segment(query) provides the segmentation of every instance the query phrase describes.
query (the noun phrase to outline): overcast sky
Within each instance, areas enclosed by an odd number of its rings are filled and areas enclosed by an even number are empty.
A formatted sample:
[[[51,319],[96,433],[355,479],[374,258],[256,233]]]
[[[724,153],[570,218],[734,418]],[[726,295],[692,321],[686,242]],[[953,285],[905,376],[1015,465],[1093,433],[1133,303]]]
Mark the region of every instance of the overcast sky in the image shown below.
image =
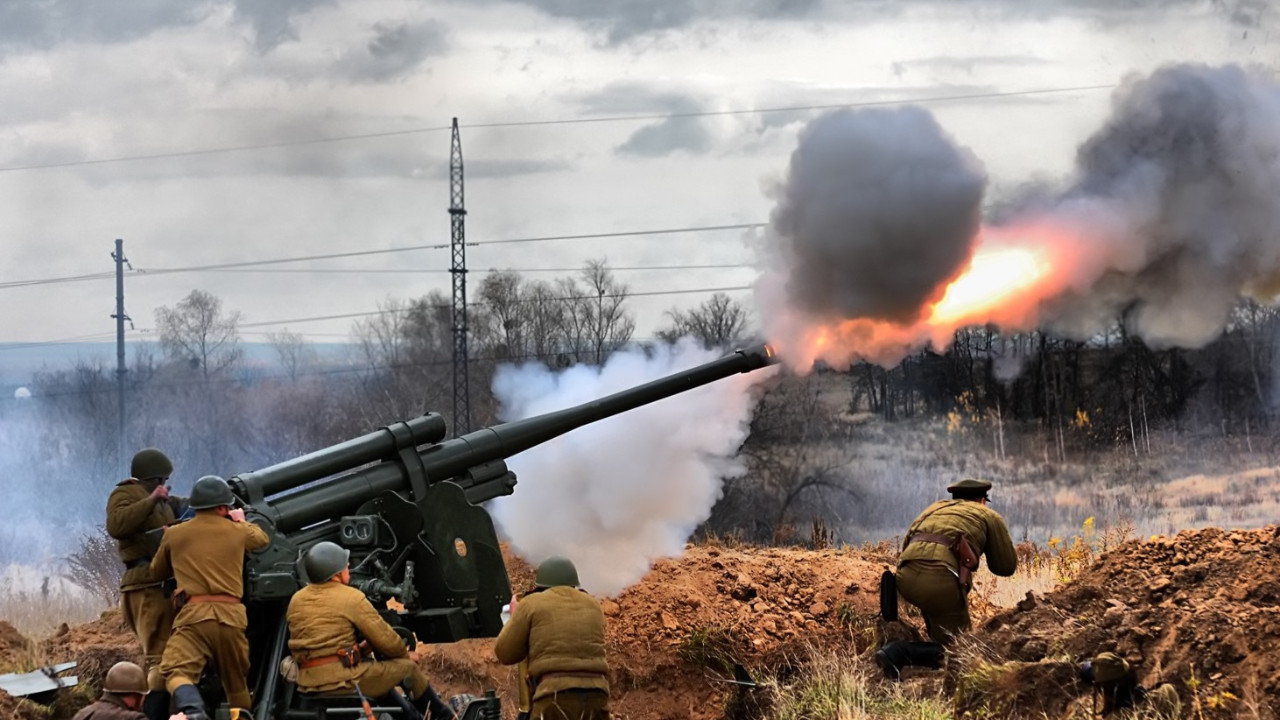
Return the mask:
[[[111,271],[113,239],[122,238],[134,269],[154,269],[449,242],[448,151],[450,118],[463,123],[468,240],[478,242],[514,238],[751,223],[768,220],[771,185],[784,175],[798,130],[816,111],[740,113],[625,121],[466,128],[491,123],[753,110],[1106,86],[1169,62],[1256,63],[1274,68],[1280,44],[1275,13],[1264,0],[905,1],[837,0],[176,0],[0,0],[0,282]],[[278,266],[293,269],[414,269],[422,274],[210,272],[127,278],[127,309],[142,339],[153,326],[155,307],[173,304],[195,287],[211,291],[250,323],[372,311],[387,296],[409,298],[448,287],[448,251],[440,249]],[[1075,148],[1106,116],[1108,89],[927,103],[943,127],[984,162],[996,197],[1031,179],[1061,176],[1073,160]],[[467,251],[473,288],[488,268],[563,268],[602,256],[615,266],[745,263],[751,260],[742,231],[475,246]],[[32,342],[113,332],[114,281],[102,280],[1,289],[0,342]],[[618,271],[634,292],[747,286],[755,275],[748,269]],[[640,338],[650,336],[668,307],[693,307],[708,295],[682,294],[633,298]],[[349,319],[250,328],[254,333],[287,327],[318,340],[340,340],[352,327]],[[195,151],[385,133],[383,137],[212,153]]]

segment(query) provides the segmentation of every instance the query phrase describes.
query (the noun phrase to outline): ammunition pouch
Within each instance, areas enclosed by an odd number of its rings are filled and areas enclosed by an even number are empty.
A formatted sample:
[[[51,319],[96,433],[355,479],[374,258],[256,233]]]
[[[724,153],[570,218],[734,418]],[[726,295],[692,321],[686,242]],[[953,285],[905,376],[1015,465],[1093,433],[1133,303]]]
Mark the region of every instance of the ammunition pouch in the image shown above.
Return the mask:
[[[957,576],[960,586],[967,592],[971,587],[971,573],[978,568],[979,560],[965,536],[961,533],[953,537],[935,533],[923,532],[917,532],[912,534],[908,544],[923,542],[938,544],[946,547],[951,551],[957,562],[958,567]]]
[[[183,609],[188,603],[190,599],[190,595],[184,590],[178,589],[175,586],[175,589],[171,596],[171,603],[175,614]]]

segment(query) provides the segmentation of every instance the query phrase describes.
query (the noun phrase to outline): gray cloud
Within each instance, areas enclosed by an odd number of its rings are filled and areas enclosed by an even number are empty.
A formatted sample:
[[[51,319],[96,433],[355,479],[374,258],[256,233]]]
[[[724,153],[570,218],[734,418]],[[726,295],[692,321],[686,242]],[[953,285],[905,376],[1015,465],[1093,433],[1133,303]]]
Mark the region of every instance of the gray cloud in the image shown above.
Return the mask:
[[[671,113],[676,114],[701,112],[706,108],[700,99],[683,93],[656,90],[642,83],[616,83],[578,99],[578,103],[586,115],[651,114]],[[649,157],[660,157],[679,151],[701,153],[710,149],[712,137],[703,120],[696,117],[670,117],[640,128],[615,149],[619,154]]]
[[[235,18],[250,25],[254,32],[255,46],[259,52],[266,53],[286,42],[299,40],[299,36],[293,18],[332,3],[336,0],[233,0],[234,14]]]
[[[139,0],[119,3],[90,0],[4,0],[0,5],[0,48],[46,49],[63,41],[115,43],[132,41],[164,28],[194,24],[207,16],[211,9],[207,2],[187,2],[171,0]]]
[[[967,10],[984,14],[998,14],[1008,17],[1094,17],[1105,15],[1109,20],[1140,22],[1151,14],[1180,10],[1211,9],[1228,22],[1243,27],[1259,27],[1268,17],[1266,0],[905,0],[895,3],[873,0],[688,0],[504,0],[533,7],[553,17],[569,19],[602,36],[608,45],[618,45],[642,36],[685,28],[705,21],[714,23],[732,19],[761,20],[815,19],[864,21],[870,16],[897,16],[912,6],[930,6],[948,11]]]
[[[357,81],[384,82],[400,78],[413,71],[428,57],[443,55],[448,50],[447,27],[436,19],[413,23],[398,23],[380,22],[373,26],[374,37],[362,48],[347,53],[335,66],[334,70],[340,75]]]

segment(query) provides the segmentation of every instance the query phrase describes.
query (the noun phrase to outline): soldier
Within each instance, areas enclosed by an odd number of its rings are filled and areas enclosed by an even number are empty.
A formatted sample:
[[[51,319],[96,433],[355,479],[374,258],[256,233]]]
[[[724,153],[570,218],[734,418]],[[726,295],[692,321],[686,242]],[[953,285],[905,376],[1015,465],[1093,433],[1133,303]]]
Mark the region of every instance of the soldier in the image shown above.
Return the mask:
[[[527,659],[532,701],[530,720],[606,720],[610,717],[608,672],[604,644],[604,617],[597,600],[579,589],[576,569],[569,559],[557,556],[549,558],[537,567],[535,582],[536,591],[522,600],[512,597],[510,618],[495,641],[494,649],[497,659],[504,664],[516,664]]]
[[[1080,677],[1093,687],[1095,710],[1097,697],[1101,695],[1103,703],[1101,714],[1107,716],[1120,711],[1130,710],[1128,714],[1120,713],[1119,717],[1132,717],[1141,712],[1141,717],[1151,717],[1166,720],[1176,720],[1181,714],[1181,702],[1173,685],[1164,683],[1149,691],[1138,685],[1136,672],[1125,659],[1111,652],[1104,652],[1078,666]]]
[[[298,670],[297,686],[301,692],[320,693],[357,687],[366,696],[379,699],[397,691],[397,686],[407,682],[417,710],[427,718],[435,720],[453,719],[456,715],[438,696],[396,632],[378,613],[363,592],[350,586],[349,551],[326,540],[313,546],[306,552],[303,563],[310,584],[293,594],[286,615],[290,633],[289,648]],[[357,638],[357,632],[380,658],[367,657]]]
[[[908,529],[899,558],[897,574],[897,588],[902,597],[921,610],[931,639],[944,645],[971,625],[966,596],[971,588],[970,573],[977,568],[977,558],[986,554],[988,568],[996,575],[1007,577],[1015,573],[1017,562],[1016,552],[1004,519],[988,506],[990,482],[978,479],[966,479],[947,487],[953,498],[933,503],[918,516]]]
[[[245,520],[244,509],[231,509],[235,499],[225,480],[216,476],[204,476],[195,482],[189,504],[196,514],[191,520],[167,529],[150,568],[154,578],[176,577],[177,587],[173,601],[178,608],[172,633],[161,662],[161,671],[178,710],[184,712],[189,720],[207,720],[204,705],[196,686],[208,661],[213,660],[231,708],[249,709],[251,701],[246,679],[248,667],[247,616],[241,598],[243,591],[243,566],[246,553],[266,547],[270,541],[264,531]]]
[[[121,606],[123,619],[142,645],[150,693],[146,698],[142,712],[151,720],[166,720],[169,716],[169,697],[159,670],[159,663],[171,631],[174,612],[167,593],[161,586],[161,579],[152,575],[149,566],[154,545],[147,542],[145,532],[171,524],[186,508],[186,499],[170,495],[165,484],[173,470],[172,463],[163,452],[154,448],[146,448],[136,453],[131,462],[131,477],[119,483],[111,493],[107,505],[106,529],[109,535],[118,541],[118,554],[126,569],[121,579]]]
[[[108,671],[103,682],[103,691],[101,697],[75,714],[73,720],[146,720],[147,716],[142,711],[144,700],[149,691],[147,675],[140,666],[130,662],[119,662],[112,666]],[[165,718],[169,717],[166,709]]]

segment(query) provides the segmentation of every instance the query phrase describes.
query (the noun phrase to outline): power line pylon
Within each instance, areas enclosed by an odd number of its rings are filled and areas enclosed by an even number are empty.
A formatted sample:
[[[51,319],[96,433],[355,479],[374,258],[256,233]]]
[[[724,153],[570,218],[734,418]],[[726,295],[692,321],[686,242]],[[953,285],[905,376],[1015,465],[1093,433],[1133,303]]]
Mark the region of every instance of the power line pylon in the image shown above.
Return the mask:
[[[453,431],[455,437],[468,433],[470,428],[468,365],[468,336],[466,294],[465,228],[464,185],[463,159],[457,118],[453,118],[450,167],[450,202],[452,265],[450,271],[452,275],[452,314],[454,349],[453,356]]]

